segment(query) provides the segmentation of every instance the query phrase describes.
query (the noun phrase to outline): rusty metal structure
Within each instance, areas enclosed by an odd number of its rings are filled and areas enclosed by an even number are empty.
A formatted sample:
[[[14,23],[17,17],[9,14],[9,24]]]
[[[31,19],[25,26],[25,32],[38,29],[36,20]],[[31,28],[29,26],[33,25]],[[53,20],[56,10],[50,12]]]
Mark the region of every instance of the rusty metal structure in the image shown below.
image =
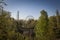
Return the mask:
[[[31,21],[31,19],[34,19],[34,17],[33,16],[27,16],[25,20],[26,20],[25,24],[22,25],[22,26],[19,28],[19,22],[17,23],[17,28],[18,28],[17,31],[23,35],[24,39],[25,40],[26,36],[30,38],[29,40],[34,40],[35,33],[34,33],[34,26],[33,27],[30,27],[28,28],[28,26],[26,24],[28,20],[30,20]],[[19,14],[19,12],[17,12],[17,15]],[[17,21],[19,17],[17,16],[18,18],[17,18]],[[27,19],[29,19],[27,20]],[[24,26],[24,27],[23,27]],[[19,34],[18,35],[19,35]]]

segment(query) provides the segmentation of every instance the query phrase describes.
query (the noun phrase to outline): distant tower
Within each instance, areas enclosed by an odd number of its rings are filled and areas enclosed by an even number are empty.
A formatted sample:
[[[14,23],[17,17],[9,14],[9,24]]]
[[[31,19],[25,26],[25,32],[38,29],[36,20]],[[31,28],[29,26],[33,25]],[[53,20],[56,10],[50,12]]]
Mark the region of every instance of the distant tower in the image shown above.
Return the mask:
[[[19,11],[17,11],[17,20],[19,20]]]
[[[59,26],[59,22],[60,22],[59,18],[60,14],[59,16],[59,11],[57,9],[56,13],[57,25],[58,28]]]

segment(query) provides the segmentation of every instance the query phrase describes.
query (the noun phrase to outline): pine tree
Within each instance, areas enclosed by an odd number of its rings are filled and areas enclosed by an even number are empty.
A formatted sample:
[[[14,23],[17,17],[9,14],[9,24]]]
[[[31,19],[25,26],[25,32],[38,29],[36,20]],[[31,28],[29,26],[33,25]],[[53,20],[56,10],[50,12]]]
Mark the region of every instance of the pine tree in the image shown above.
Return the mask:
[[[49,40],[47,38],[48,26],[48,16],[46,11],[44,10],[41,11],[41,16],[39,18],[36,26],[35,29],[37,40]]]

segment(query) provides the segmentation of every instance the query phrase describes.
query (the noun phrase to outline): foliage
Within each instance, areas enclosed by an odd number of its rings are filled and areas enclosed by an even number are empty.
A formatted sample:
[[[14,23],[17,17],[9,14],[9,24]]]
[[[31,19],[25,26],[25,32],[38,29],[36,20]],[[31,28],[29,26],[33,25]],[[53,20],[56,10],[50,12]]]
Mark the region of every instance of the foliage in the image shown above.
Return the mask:
[[[48,30],[47,32],[48,28],[48,16],[46,11],[44,10],[41,11],[41,16],[40,16],[36,26],[35,28],[36,36],[38,39],[39,40],[47,40],[47,34]]]
[[[56,15],[55,16],[51,16],[48,18],[47,12],[44,10],[41,11],[41,15],[38,20],[30,19],[27,21],[27,20],[16,20],[13,18],[10,17],[11,16],[10,12],[7,12],[7,11],[3,10],[3,14],[0,13],[0,40],[57,40],[58,38],[60,38],[60,16],[58,10],[56,11]],[[32,29],[32,31],[31,30],[29,32],[27,31],[27,35],[24,35],[24,31],[28,30],[29,28]],[[24,28],[25,28],[25,29]],[[23,29],[24,29],[24,30]],[[36,36],[35,36],[36,35]]]

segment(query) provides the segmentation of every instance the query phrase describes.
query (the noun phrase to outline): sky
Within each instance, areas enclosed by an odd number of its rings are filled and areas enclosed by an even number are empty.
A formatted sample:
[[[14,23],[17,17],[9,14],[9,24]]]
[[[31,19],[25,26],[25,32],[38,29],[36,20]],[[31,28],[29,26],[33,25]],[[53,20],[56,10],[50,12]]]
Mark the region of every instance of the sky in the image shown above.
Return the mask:
[[[5,0],[5,1],[7,4],[7,6],[4,6],[4,9],[10,12],[11,12],[11,17],[15,18],[16,20],[17,18],[17,11],[19,11],[19,19],[26,19],[26,17],[30,15],[34,17],[34,19],[38,19],[40,15],[40,11],[43,10],[47,11],[49,17],[50,16],[57,14],[56,13],[57,8],[60,12],[60,0]]]

